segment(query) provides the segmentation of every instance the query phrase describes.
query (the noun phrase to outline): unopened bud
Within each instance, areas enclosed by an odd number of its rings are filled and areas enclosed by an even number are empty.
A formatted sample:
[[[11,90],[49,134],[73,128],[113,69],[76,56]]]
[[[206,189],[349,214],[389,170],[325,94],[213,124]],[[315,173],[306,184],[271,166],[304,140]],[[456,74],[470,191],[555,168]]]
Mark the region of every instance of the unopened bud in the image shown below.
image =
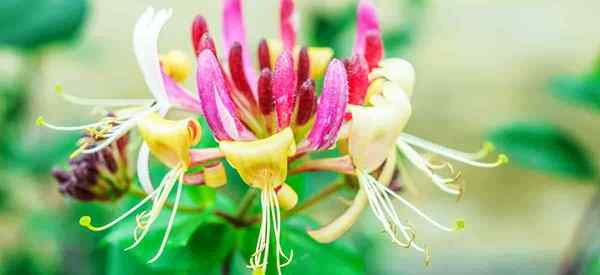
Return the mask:
[[[192,41],[196,56],[198,56],[200,53],[202,49],[200,46],[201,40],[203,36],[207,33],[208,33],[208,26],[206,21],[204,17],[199,15],[197,16],[196,16],[192,25],[192,31],[191,29],[192,37]]]
[[[81,201],[105,201],[117,199],[123,195],[129,187],[130,183],[130,176],[127,170],[127,159],[124,153],[128,138],[126,134],[110,145],[98,152],[90,154],[81,154],[73,158],[69,162],[69,169],[63,169],[57,168],[53,169],[52,174],[58,183],[59,191],[62,194]],[[81,139],[90,142],[91,138],[87,134]]]
[[[310,63],[308,51],[308,48],[304,47],[302,47],[299,53],[298,59],[297,70],[297,87],[300,87],[305,81],[309,79],[310,69]]]
[[[284,209],[285,210],[289,210],[293,209],[296,205],[298,201],[298,197],[297,193],[287,184],[285,183],[275,188],[275,190],[280,207]]]
[[[244,69],[244,62],[243,57],[242,46],[239,42],[235,42],[231,49],[230,49],[228,61],[231,78],[238,91],[240,91],[247,101],[251,102],[255,102],[253,94],[248,82]]]
[[[348,80],[348,86],[349,90],[348,99],[350,104],[359,105],[363,104],[367,93],[367,89],[369,85],[369,69],[368,65],[366,61],[362,55],[355,55],[350,59],[345,61],[345,67],[347,72]]]
[[[298,104],[296,120],[296,125],[303,125],[307,123],[315,113],[317,108],[317,99],[315,89],[315,82],[312,80],[306,80],[300,87],[298,91]]]
[[[204,176],[205,184],[210,187],[213,188],[217,188],[222,186],[226,184],[227,182],[227,178],[224,166],[221,162],[217,163],[217,164],[209,166],[205,166],[204,171]]]
[[[270,115],[274,110],[274,101],[271,82],[272,82],[272,72],[268,69],[263,69],[259,78],[258,83],[259,106],[261,111],[264,115]]]
[[[259,65],[261,70],[267,69],[271,69],[271,58],[268,44],[266,40],[262,39],[259,43],[258,50],[258,57]]]
[[[379,62],[383,57],[383,50],[384,48],[380,33],[376,31],[372,31],[366,34],[365,41],[365,58],[368,64],[370,69],[377,67]]]

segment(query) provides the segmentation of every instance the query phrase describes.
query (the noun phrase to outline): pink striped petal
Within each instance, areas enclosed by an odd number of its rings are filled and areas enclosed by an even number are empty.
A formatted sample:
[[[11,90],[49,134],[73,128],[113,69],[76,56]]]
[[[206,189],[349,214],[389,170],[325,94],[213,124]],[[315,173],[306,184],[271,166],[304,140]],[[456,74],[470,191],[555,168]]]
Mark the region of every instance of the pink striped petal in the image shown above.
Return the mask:
[[[163,72],[162,73],[163,80],[165,87],[166,91],[170,102],[179,108],[186,111],[194,113],[202,113],[202,107],[199,100],[190,94],[191,93],[181,86],[170,77]]]
[[[295,9],[293,0],[280,0],[280,33],[284,46],[286,50],[292,52],[296,42],[295,17]]]
[[[233,103],[230,97],[230,91],[229,87],[226,83],[220,64],[214,55],[210,50],[207,49],[200,53],[198,60],[197,79],[197,87],[203,111],[209,126],[218,140],[239,140],[248,139],[251,135],[247,129],[243,126],[238,117]]]
[[[236,42],[238,42],[242,47],[242,51],[245,74],[254,96],[257,99],[256,85],[257,81],[257,75],[252,65],[252,64],[246,41],[245,30],[242,13],[242,5],[241,0],[224,0],[223,19],[223,29],[224,51],[225,55],[229,53]]]
[[[272,86],[272,90],[278,122],[278,127],[280,130],[289,126],[294,106],[294,101],[296,86],[296,75],[294,69],[294,61],[292,56],[288,51],[283,51],[281,55],[278,57],[273,75]]]
[[[323,90],[319,100],[315,122],[307,139],[309,149],[326,149],[335,144],[338,132],[342,124],[347,105],[348,95],[348,87],[347,74],[344,65],[341,61],[334,59],[329,65],[323,83]]]
[[[380,33],[380,29],[375,6],[374,5],[371,0],[360,0],[358,4],[357,13],[357,23],[356,40],[353,53],[358,54],[365,55],[365,46],[367,33],[375,31],[375,32]]]

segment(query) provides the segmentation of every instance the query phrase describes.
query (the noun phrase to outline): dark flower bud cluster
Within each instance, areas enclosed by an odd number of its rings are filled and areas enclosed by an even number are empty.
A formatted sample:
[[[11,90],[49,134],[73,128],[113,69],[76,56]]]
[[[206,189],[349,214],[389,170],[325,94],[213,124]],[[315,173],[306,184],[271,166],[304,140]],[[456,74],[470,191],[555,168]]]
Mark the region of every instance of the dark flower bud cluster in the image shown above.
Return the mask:
[[[90,154],[81,154],[70,160],[68,169],[55,168],[52,173],[59,185],[59,192],[64,195],[82,201],[108,201],[118,199],[128,190],[131,180],[127,167],[126,147],[128,143],[128,135],[124,135],[113,143],[100,151]],[[92,138],[87,135],[82,138],[83,140]]]

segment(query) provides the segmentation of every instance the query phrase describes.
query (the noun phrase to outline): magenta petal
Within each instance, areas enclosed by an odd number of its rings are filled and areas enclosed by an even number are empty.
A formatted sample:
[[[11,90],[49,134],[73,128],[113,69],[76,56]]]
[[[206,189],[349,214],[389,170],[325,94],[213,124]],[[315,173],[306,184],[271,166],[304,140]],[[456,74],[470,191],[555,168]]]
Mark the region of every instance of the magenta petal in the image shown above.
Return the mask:
[[[254,97],[257,98],[256,90],[257,76],[256,72],[252,66],[252,60],[249,53],[246,41],[245,30],[242,13],[242,5],[241,0],[224,0],[223,21],[224,54],[228,54],[237,41],[242,47],[242,51],[245,75],[248,81],[248,83],[253,90]]]
[[[364,101],[367,91],[369,84],[368,73],[369,75],[369,66],[365,58],[361,55],[355,55],[350,59],[346,61],[345,67],[347,71],[348,80],[349,84],[349,103],[356,105],[362,105]]]
[[[170,102],[176,106],[186,111],[196,113],[202,113],[202,107],[200,101],[194,97],[186,90],[177,83],[170,77],[163,72],[162,73],[163,80],[165,87],[166,91]]]
[[[348,84],[346,71],[342,62],[334,58],[329,65],[323,83],[323,90],[319,100],[315,122],[307,138],[308,146],[312,149],[326,149],[332,146],[336,141],[338,132],[342,124],[347,105],[348,95]]]
[[[285,49],[291,52],[295,46],[296,40],[296,33],[294,21],[294,0],[280,0],[280,33]]]
[[[233,103],[230,94],[229,88],[226,84],[220,64],[214,55],[209,49],[202,51],[198,58],[197,81],[197,87],[204,115],[215,137],[219,140],[240,140],[249,138],[251,135],[247,129],[243,126],[238,117]]]
[[[371,0],[360,0],[358,5],[357,12],[357,23],[356,40],[353,53],[358,54],[365,55],[365,47],[366,37],[367,33],[375,31],[375,32],[380,33],[380,29],[375,7]]]
[[[277,115],[279,129],[284,129],[290,125],[291,116],[294,108],[294,98],[296,86],[296,75],[294,71],[294,63],[292,55],[288,51],[283,51],[281,55],[278,57],[273,75],[272,86],[273,97],[275,102],[275,108]]]

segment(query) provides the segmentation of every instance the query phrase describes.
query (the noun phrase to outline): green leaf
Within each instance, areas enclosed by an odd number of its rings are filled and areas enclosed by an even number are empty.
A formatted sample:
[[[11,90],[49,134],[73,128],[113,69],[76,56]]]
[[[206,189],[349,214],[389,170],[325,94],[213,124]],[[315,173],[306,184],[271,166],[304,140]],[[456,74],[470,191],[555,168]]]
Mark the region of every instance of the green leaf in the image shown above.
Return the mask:
[[[570,102],[582,105],[596,111],[600,111],[600,74],[598,75],[570,76],[564,76],[558,77],[551,82],[551,91],[557,96]]]
[[[587,150],[582,147],[579,142],[570,135],[562,130],[552,125],[545,122],[530,122],[514,122],[495,129],[489,136],[493,144],[502,152],[506,153],[512,161],[524,167],[552,173],[558,175],[570,177],[584,180],[593,179],[596,175],[596,171],[595,164]]]
[[[21,49],[29,50],[39,48],[51,43],[71,40],[77,36],[87,16],[88,10],[88,4],[86,0],[2,0],[0,3],[0,46],[4,45]]]
[[[364,259],[359,250],[346,237],[329,244],[322,244],[315,241],[306,233],[306,228],[314,228],[318,226],[307,218],[295,217],[286,221],[282,227],[281,236],[281,243],[283,251],[287,254],[292,250],[294,255],[293,260],[290,264],[282,269],[284,274],[301,274],[305,275],[336,274],[352,275],[365,274],[365,266]],[[243,232],[241,251],[247,261],[254,252],[259,228],[255,226]],[[278,274],[274,265],[275,261],[274,254],[271,254],[267,274]],[[270,252],[273,252],[274,243],[272,243]]]
[[[221,266],[224,258],[229,255],[236,241],[234,232],[230,225],[223,222],[221,218],[214,216],[211,207],[201,214],[179,212],[175,219],[166,248],[160,258],[152,264],[145,263],[156,255],[160,246],[167,228],[170,210],[164,209],[162,213],[152,226],[149,232],[138,246],[128,251],[120,252],[130,254],[138,264],[142,264],[152,270],[185,272],[197,270],[209,271]],[[115,245],[122,250],[133,243],[132,233],[135,226],[134,216],[115,227],[102,241],[103,244]]]

